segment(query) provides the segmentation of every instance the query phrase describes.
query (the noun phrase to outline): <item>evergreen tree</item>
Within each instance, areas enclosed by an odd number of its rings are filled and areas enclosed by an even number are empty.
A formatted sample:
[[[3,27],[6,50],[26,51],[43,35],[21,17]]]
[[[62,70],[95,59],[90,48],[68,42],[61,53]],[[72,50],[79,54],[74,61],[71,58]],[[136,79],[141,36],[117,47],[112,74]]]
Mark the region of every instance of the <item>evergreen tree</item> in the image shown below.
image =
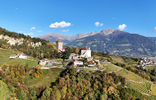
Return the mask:
[[[66,47],[65,49],[65,53],[64,51],[63,54],[62,58],[65,59],[69,59],[69,57],[71,53],[71,49],[68,47]]]

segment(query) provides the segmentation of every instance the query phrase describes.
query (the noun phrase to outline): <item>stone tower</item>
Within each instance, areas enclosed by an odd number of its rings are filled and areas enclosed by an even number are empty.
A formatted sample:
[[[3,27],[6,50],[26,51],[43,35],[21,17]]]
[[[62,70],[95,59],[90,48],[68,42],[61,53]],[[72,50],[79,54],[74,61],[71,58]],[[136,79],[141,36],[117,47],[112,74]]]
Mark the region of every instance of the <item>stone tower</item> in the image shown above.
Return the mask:
[[[57,52],[61,52],[63,49],[63,43],[59,38],[56,42],[56,49],[59,51]]]

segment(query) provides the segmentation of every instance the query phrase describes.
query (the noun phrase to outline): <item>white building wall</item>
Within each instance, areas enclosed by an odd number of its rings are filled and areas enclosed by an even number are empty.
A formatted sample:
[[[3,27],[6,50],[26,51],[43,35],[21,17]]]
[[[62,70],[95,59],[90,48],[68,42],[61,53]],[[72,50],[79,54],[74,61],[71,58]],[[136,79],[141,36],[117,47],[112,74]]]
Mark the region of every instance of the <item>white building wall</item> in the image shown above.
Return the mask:
[[[91,57],[91,50],[87,50],[87,57]]]
[[[63,43],[61,42],[57,42],[56,44],[56,48],[59,52],[60,49],[62,52],[63,48]]]
[[[81,50],[81,57],[85,57],[86,58],[91,57],[91,50]]]
[[[23,59],[27,59],[27,56],[24,56],[20,55],[19,58]]]
[[[81,61],[76,61],[75,63],[74,61],[74,66],[77,67],[79,65],[83,65],[83,62]]]

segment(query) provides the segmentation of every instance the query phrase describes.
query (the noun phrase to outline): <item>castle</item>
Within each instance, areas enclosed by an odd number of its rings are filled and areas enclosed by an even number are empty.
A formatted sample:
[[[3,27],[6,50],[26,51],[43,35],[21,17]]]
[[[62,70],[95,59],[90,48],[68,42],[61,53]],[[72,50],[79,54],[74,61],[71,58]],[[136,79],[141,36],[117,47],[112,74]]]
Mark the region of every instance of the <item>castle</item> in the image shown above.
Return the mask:
[[[80,48],[79,47],[80,55],[73,53],[72,52],[69,58],[71,59],[75,59],[79,57],[82,58],[86,58],[91,57],[91,51],[89,46],[89,48],[85,46],[86,47]],[[59,38],[56,42],[56,48],[58,51],[59,52],[64,52],[65,50],[63,47],[63,43]]]

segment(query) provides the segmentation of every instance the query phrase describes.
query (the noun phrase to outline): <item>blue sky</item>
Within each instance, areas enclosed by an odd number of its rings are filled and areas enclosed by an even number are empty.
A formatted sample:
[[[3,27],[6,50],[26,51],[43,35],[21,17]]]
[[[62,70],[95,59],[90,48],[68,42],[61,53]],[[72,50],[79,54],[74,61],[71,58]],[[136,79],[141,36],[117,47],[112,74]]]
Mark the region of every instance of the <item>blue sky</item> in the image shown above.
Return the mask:
[[[81,33],[96,31],[100,31],[110,27],[114,29],[118,29],[124,31],[132,33],[136,33],[145,36],[156,37],[156,0],[0,0],[0,27],[4,28],[10,31],[18,32],[30,35],[34,37],[43,35],[49,32],[55,33],[57,32],[61,34],[71,36],[76,34]]]

